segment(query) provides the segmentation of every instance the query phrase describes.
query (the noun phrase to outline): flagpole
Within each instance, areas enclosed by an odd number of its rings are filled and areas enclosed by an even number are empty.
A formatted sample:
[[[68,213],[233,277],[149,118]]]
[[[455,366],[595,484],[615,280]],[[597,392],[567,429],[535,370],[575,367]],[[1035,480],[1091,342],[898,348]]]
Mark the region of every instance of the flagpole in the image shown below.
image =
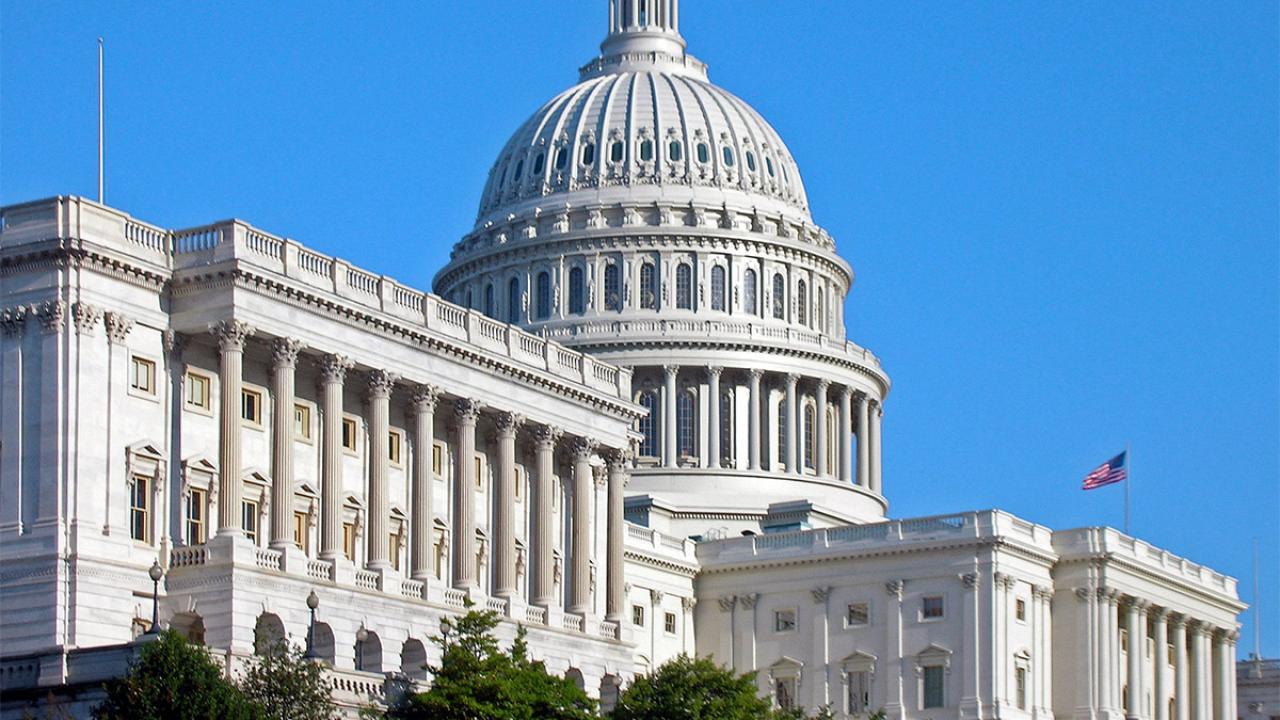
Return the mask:
[[[1124,521],[1124,531],[1126,535],[1130,535],[1130,488],[1133,473],[1132,458],[1130,444],[1126,441],[1125,460],[1126,469],[1125,478]]]
[[[103,38],[99,36],[98,41],[98,176],[97,199],[98,203],[104,203],[104,98],[103,75]]]

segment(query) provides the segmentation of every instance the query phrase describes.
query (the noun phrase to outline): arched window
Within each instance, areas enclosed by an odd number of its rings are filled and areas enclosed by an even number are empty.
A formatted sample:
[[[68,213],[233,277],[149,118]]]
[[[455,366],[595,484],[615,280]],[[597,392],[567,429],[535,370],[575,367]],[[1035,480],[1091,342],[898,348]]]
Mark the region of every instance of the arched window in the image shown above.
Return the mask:
[[[788,417],[785,397],[779,400],[777,413],[778,417],[777,434],[777,446],[776,450],[778,461],[777,465],[779,469],[785,469],[788,461],[786,449],[789,432]]]
[[[786,315],[786,298],[785,281],[781,273],[775,273],[773,280],[772,303],[772,314],[775,319],[784,319]]]
[[[672,140],[668,146],[669,159],[674,162],[679,162],[682,158],[682,146],[679,140]]]
[[[803,416],[804,428],[803,443],[804,441],[804,454],[803,467],[808,468],[813,468],[815,460],[815,408],[813,404],[806,403]]]
[[[474,300],[474,293],[471,288],[467,288],[465,298],[465,307],[468,309],[475,309]]]
[[[604,289],[605,309],[611,311],[621,311],[622,307],[620,280],[620,265],[616,263],[605,265],[604,276]]]
[[[580,267],[573,267],[569,273],[569,311],[571,314],[580,315],[585,312],[585,293],[584,270]]]
[[[745,312],[752,315],[757,314],[757,303],[756,274],[754,270],[749,268],[744,271],[743,280],[743,307]]]
[[[719,311],[725,310],[725,268],[717,265],[712,267],[711,274],[711,309]]]
[[[747,150],[745,153],[746,164],[749,171],[753,173],[757,171],[757,166],[755,156],[751,150]]]
[[[692,457],[695,453],[695,397],[692,389],[685,389],[677,394],[677,455],[683,458]]]
[[[484,289],[483,302],[483,311],[486,316],[491,317],[495,317],[495,289],[493,283],[488,283]]]
[[[802,279],[797,282],[797,300],[796,317],[799,324],[804,325],[808,325],[808,313],[807,290],[806,282]]]
[[[817,288],[815,291],[816,300],[815,319],[815,327],[820,331],[825,331],[825,307],[826,296],[823,288]]]
[[[594,158],[595,148],[594,143],[588,142],[584,144],[581,153],[581,163],[588,166],[594,164]]]
[[[544,320],[550,317],[551,311],[551,277],[549,271],[543,271],[537,276],[536,295],[536,320]]]
[[[676,308],[689,310],[693,309],[693,296],[692,267],[687,263],[682,263],[677,266],[676,279]]]
[[[539,152],[536,156],[532,168],[532,175],[536,176],[541,175],[545,167],[545,152]]]
[[[518,184],[523,177],[524,160],[522,157],[517,163],[512,178],[513,184]]]
[[[647,162],[653,160],[654,150],[654,142],[650,139],[643,139],[639,145],[639,156],[641,161]]]
[[[731,390],[721,391],[719,419],[720,424],[719,433],[719,443],[720,461],[722,467],[732,467],[734,454],[733,442],[734,438],[734,410],[733,395]]]
[[[650,390],[641,393],[637,402],[649,412],[638,420],[638,430],[642,437],[639,452],[640,456],[654,457],[658,456],[658,409],[657,392]]]
[[[726,145],[722,147],[722,154],[724,165],[727,167],[733,167],[735,163],[735,157],[733,149],[730,146]]]
[[[699,142],[696,146],[696,157],[698,162],[704,164],[709,162],[709,146],[704,142]]]
[[[520,322],[522,318],[522,307],[520,285],[519,278],[513,277],[508,281],[507,298],[508,303],[507,314],[507,322],[514,323]]]
[[[773,163],[771,158],[767,154],[765,159],[766,163],[766,170],[770,178],[775,177],[775,172]]]
[[[618,163],[623,161],[625,152],[625,144],[620,140],[616,140],[611,144],[610,151],[610,158],[611,162]]]
[[[640,307],[643,309],[656,309],[657,305],[655,267],[654,263],[649,262],[641,264],[640,273]]]

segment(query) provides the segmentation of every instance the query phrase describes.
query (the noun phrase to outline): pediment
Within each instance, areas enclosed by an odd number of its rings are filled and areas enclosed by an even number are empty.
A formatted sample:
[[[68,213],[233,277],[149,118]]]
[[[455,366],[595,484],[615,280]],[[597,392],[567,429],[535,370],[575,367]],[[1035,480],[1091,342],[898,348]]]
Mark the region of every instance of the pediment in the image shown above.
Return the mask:
[[[860,651],[855,651],[844,658],[841,662],[844,669],[849,672],[863,672],[874,673],[875,663],[877,659],[875,655]]]

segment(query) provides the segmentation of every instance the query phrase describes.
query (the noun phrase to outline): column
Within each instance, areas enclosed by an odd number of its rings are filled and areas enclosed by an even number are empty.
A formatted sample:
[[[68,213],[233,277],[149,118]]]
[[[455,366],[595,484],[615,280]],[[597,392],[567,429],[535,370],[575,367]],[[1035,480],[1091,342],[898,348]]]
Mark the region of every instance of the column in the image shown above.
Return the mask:
[[[1230,654],[1231,639],[1229,631],[1219,630],[1212,636],[1213,648],[1213,668],[1216,679],[1213,695],[1214,703],[1214,711],[1213,715],[1216,720],[1235,720],[1232,701],[1235,690],[1235,664]]]
[[[1156,608],[1151,611],[1154,644],[1152,663],[1153,691],[1153,712],[1152,717],[1156,720],[1171,720],[1168,716],[1168,701],[1169,691],[1166,677],[1168,648],[1167,623],[1168,611],[1164,608]]]
[[[873,492],[883,495],[882,484],[881,422],[883,413],[881,403],[875,402],[870,409],[870,441],[869,446],[870,474]]]
[[[749,451],[749,468],[754,471],[761,470],[761,382],[762,370],[754,368],[748,371],[749,387],[749,406],[748,429]]]
[[[677,432],[676,424],[677,420],[676,407],[677,381],[678,366],[666,364],[663,368],[664,374],[664,392],[662,405],[663,417],[662,427],[664,440],[663,455],[663,466],[669,468],[675,468],[677,464]]]
[[[1034,601],[1036,612],[1039,655],[1032,660],[1037,671],[1036,695],[1039,699],[1038,708],[1040,716],[1050,719],[1054,717],[1052,691],[1052,639],[1051,606],[1054,592],[1050,586],[1034,586]]]
[[[624,548],[625,544],[624,491],[628,478],[628,458],[625,452],[614,449],[605,455],[608,471],[606,563],[606,619],[621,624],[626,621],[625,571]]]
[[[321,438],[322,456],[321,479],[321,547],[320,557],[324,559],[335,559],[342,556],[341,495],[343,481],[342,462],[343,388],[346,372],[354,365],[350,359],[340,355],[332,354],[323,357],[318,365],[321,399]]]
[[[854,484],[855,480],[853,473],[851,438],[852,434],[852,388],[846,385],[840,393],[839,424],[837,432],[839,466],[839,481],[848,484]]]
[[[1103,717],[1109,717],[1109,713],[1114,707],[1112,689],[1115,673],[1113,669],[1118,660],[1118,653],[1114,652],[1113,633],[1113,623],[1114,607],[1110,596],[1112,591],[1100,586],[1097,591],[1098,617],[1097,629],[1098,665],[1096,669],[1098,676],[1098,709],[1102,711]]]
[[[1127,694],[1126,701],[1128,709],[1125,717],[1132,720],[1146,715],[1143,711],[1145,696],[1143,689],[1143,663],[1146,641],[1145,603],[1131,597],[1125,605],[1128,642]]]
[[[888,599],[886,611],[886,647],[887,661],[883,663],[886,673],[884,708],[887,718],[904,718],[903,691],[903,672],[904,666],[902,634],[903,628],[902,598],[904,586],[904,580],[892,580],[885,584]]]
[[[1102,650],[1098,643],[1099,635],[1098,628],[1099,624],[1097,595],[1094,590],[1088,587],[1078,587],[1073,589],[1073,594],[1076,599],[1076,628],[1080,629],[1079,650],[1075,655],[1074,678],[1075,695],[1074,718],[1091,718],[1098,717],[1097,711],[1102,705],[1100,698],[1096,691],[1099,674],[1099,660]]]
[[[591,611],[590,575],[590,513],[593,476],[590,460],[597,444],[593,439],[579,437],[574,440],[572,447],[574,461],[571,516],[571,546],[570,551],[572,563],[571,590],[568,606],[568,612],[585,616]]]
[[[495,582],[493,595],[503,599],[516,595],[515,486],[516,437],[518,430],[524,422],[520,415],[508,411],[497,414],[496,420],[498,445],[497,450],[497,465],[493,543]]]
[[[278,338],[272,342],[272,394],[273,398],[272,437],[272,480],[270,546],[278,550],[285,550],[293,545],[292,530],[292,500],[294,481],[294,467],[293,460],[295,373],[297,356],[303,346],[300,341],[287,338]]]
[[[1173,654],[1174,674],[1173,691],[1174,695],[1174,712],[1172,720],[1190,720],[1190,686],[1188,668],[1188,648],[1187,639],[1190,629],[1183,615],[1173,615],[1169,621],[1169,630],[1172,634],[1172,638],[1174,646]]]
[[[554,449],[561,435],[560,429],[543,424],[533,429],[536,453],[535,510],[532,516],[532,545],[530,554],[533,571],[530,584],[531,590],[530,602],[538,607],[548,608],[555,603],[554,573],[554,540],[555,528],[553,524],[554,474]]]
[[[453,401],[458,433],[458,456],[455,465],[453,493],[454,497],[453,544],[453,587],[471,592],[479,589],[476,573],[475,500],[475,432],[481,406],[480,401],[464,398]]]
[[[976,591],[980,576],[975,572],[959,574],[963,589],[960,626],[962,634],[961,646],[964,654],[958,666],[962,676],[962,692],[959,704],[960,717],[978,717],[981,710],[980,688],[979,683],[981,664],[980,647],[981,619]]]
[[[720,416],[720,379],[723,369],[719,366],[711,366],[707,367],[708,379],[707,415],[709,420],[707,426],[708,468],[719,468],[721,452],[720,447],[720,424],[722,420]]]
[[[827,434],[829,429],[827,425],[827,396],[830,384],[828,380],[823,379],[818,381],[815,397],[815,423],[816,445],[815,451],[816,459],[815,466],[818,477],[827,477],[829,473],[827,453],[828,441]]]
[[[389,406],[391,392],[398,379],[396,375],[385,370],[372,370],[368,376],[367,399],[368,403],[369,445],[368,471],[366,565],[371,570],[387,570],[392,564],[388,561],[389,525]]]
[[[434,473],[433,468],[434,442],[434,418],[438,397],[438,389],[429,385],[419,385],[414,389],[411,400],[415,419],[411,496],[411,577],[417,580],[427,581],[435,576],[435,558],[433,550],[434,519],[433,502]]]
[[[1191,706],[1191,720],[1211,720],[1212,716],[1210,703],[1211,693],[1206,653],[1207,649],[1207,628],[1201,622],[1188,623],[1188,633],[1191,644],[1191,695],[1194,702]]]
[[[792,373],[786,376],[786,390],[785,399],[787,414],[785,427],[779,429],[786,433],[786,455],[784,460],[788,474],[800,474],[797,434],[796,429],[801,426],[798,420],[797,386],[799,375]]]
[[[219,474],[219,517],[218,534],[239,536],[241,532],[241,515],[242,493],[240,432],[242,413],[241,402],[243,349],[247,338],[254,334],[254,329],[240,320],[222,320],[209,328],[219,344],[220,397]]]
[[[857,484],[868,490],[872,490],[870,471],[870,445],[869,441],[870,429],[870,403],[869,396],[864,393],[859,393],[858,398],[857,460]]]

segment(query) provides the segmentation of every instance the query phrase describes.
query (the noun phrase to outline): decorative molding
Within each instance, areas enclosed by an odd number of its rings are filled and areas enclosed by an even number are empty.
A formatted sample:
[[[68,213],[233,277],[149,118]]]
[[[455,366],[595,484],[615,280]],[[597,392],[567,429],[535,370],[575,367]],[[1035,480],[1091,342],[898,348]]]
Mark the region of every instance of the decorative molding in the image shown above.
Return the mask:
[[[410,396],[410,400],[415,412],[430,414],[434,414],[440,396],[440,392],[438,388],[429,384],[416,384],[413,389]]]
[[[112,311],[108,311],[104,313],[104,324],[109,342],[116,345],[125,343],[128,335],[134,325],[134,321],[120,313]]]
[[[478,419],[484,404],[480,400],[471,398],[457,398],[452,402],[455,415],[461,423],[474,425]]]
[[[901,599],[905,582],[904,580],[892,580],[885,583],[885,590],[887,594]]]
[[[958,575],[964,589],[968,591],[972,591],[976,589],[979,577],[978,573],[974,572],[966,573]]]
[[[256,330],[245,322],[233,319],[226,319],[209,325],[209,330],[218,343],[221,352],[242,352],[247,339],[255,334]]]
[[[389,398],[399,378],[398,374],[382,369],[370,370],[367,376],[367,394],[370,399],[376,399]]]
[[[507,411],[500,411],[494,417],[494,423],[500,435],[514,436],[524,424],[525,420],[524,416],[518,413]]]
[[[96,325],[102,317],[103,310],[91,304],[83,302],[75,302],[72,307],[73,318],[77,334],[84,335],[92,333]]]
[[[45,332],[50,333],[60,332],[64,328],[67,311],[67,303],[61,300],[47,300],[40,306],[39,315],[42,326]]]
[[[731,611],[737,602],[737,597],[732,595],[727,596],[718,597],[718,604],[721,610],[727,612]]]
[[[832,589],[829,585],[824,587],[814,588],[810,590],[811,596],[815,604],[822,604],[826,602],[830,595]]]
[[[738,596],[738,600],[745,609],[754,609],[759,599],[760,595],[759,593],[750,593]]]
[[[595,439],[584,437],[574,437],[570,444],[570,450],[574,458],[575,462],[583,462],[588,461],[595,451],[599,443]]]
[[[346,374],[354,365],[354,361],[347,357],[339,354],[327,354],[320,357],[316,362],[316,368],[320,385],[335,384],[342,385],[345,381]]]
[[[25,328],[25,322],[30,311],[26,306],[18,306],[0,311],[0,331],[6,337],[11,337],[20,336]]]
[[[543,424],[535,426],[531,429],[531,433],[534,438],[536,443],[541,449],[554,448],[563,434],[563,430],[555,426]]]
[[[271,348],[271,369],[295,369],[299,353],[305,347],[305,343],[300,340],[290,338],[280,337],[272,341]]]

